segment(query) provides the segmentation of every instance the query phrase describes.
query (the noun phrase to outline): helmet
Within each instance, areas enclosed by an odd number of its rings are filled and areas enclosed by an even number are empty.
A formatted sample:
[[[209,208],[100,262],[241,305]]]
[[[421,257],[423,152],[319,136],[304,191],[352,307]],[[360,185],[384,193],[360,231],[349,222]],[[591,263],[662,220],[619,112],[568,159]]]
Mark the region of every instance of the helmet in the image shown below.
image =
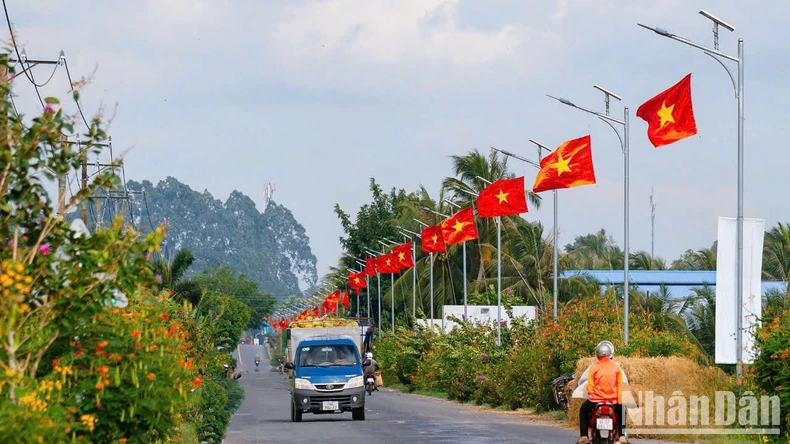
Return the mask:
[[[365,357],[368,359],[372,359],[373,358],[373,354],[371,352],[367,352],[369,353],[366,353]]]
[[[606,356],[613,357],[615,349],[613,344],[609,341],[602,341],[597,344],[596,349],[596,356],[599,358]]]

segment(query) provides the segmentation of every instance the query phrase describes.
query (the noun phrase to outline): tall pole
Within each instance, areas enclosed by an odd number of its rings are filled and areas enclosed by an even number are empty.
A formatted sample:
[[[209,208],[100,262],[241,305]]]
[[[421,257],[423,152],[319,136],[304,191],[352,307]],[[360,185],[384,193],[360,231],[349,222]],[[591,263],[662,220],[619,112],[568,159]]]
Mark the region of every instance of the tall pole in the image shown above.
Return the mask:
[[[464,321],[466,322],[468,319],[468,313],[467,290],[467,267],[466,250],[466,246],[467,242],[465,240],[462,245],[463,263],[463,279],[464,301]]]
[[[624,344],[627,345],[629,336],[629,303],[630,295],[629,262],[630,258],[629,203],[630,177],[629,174],[630,167],[629,150],[629,109],[627,105],[624,108],[624,140],[623,144],[624,162],[624,261]]]
[[[554,320],[556,321],[558,317],[558,230],[558,196],[556,188],[553,192],[553,203],[554,209],[553,220],[553,305],[553,312]]]
[[[432,251],[430,254],[430,322],[431,328],[433,328],[434,318],[434,269],[434,254]]]
[[[365,280],[366,278],[366,282],[367,308],[366,313],[368,318],[372,317],[371,316],[370,308],[371,308],[370,287],[370,277],[366,275]]]
[[[744,103],[744,60],[743,39],[738,39],[738,85],[737,89],[738,101],[738,123],[737,127],[738,137],[738,177],[737,181],[738,191],[737,216],[737,251],[736,308],[737,323],[736,346],[736,355],[737,361],[736,370],[738,381],[742,376],[743,341],[742,335],[743,331],[743,277],[744,271],[743,254],[743,231],[744,217],[743,213],[744,157],[744,132],[743,127],[744,121],[743,117]]]
[[[87,187],[87,182],[88,178],[87,169],[87,159],[83,159],[81,165],[81,189],[86,191]],[[88,223],[87,218],[87,198],[82,204],[81,213],[81,217],[83,221],[86,225],[86,227]],[[81,150],[79,143],[78,139],[78,150]]]
[[[651,209],[651,259],[655,258],[654,250],[655,242],[655,217],[656,203],[654,197],[654,193],[651,189],[650,201]]]
[[[497,258],[498,262],[497,273],[497,346],[501,346],[501,272],[501,216],[496,216],[497,230]]]
[[[416,287],[417,283],[416,264],[417,263],[416,256],[416,244],[412,241],[412,259],[414,265],[412,269],[413,279],[413,294],[412,315],[416,321],[417,318],[416,313]]]
[[[395,328],[395,311],[394,288],[394,273],[390,273],[391,275],[391,330],[394,334]]]
[[[380,329],[381,321],[381,275],[377,270],[377,274],[378,296],[378,313],[376,322],[377,322],[379,327]]]

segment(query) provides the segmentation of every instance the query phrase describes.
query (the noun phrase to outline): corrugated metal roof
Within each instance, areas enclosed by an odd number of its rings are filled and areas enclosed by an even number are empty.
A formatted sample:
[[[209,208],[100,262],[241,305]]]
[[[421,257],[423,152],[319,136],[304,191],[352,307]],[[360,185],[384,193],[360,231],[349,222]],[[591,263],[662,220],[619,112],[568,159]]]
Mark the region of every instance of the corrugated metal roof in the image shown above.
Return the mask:
[[[693,289],[701,287],[706,284],[715,289],[716,279],[716,271],[658,270],[631,270],[629,274],[630,281],[638,287],[640,291],[658,292],[661,284],[665,285],[673,297],[684,297],[693,294]],[[624,280],[624,270],[568,270],[561,273],[562,277],[585,275],[589,276],[602,284],[622,285]],[[788,283],[781,281],[762,281],[762,289],[763,295],[770,290],[786,291]]]

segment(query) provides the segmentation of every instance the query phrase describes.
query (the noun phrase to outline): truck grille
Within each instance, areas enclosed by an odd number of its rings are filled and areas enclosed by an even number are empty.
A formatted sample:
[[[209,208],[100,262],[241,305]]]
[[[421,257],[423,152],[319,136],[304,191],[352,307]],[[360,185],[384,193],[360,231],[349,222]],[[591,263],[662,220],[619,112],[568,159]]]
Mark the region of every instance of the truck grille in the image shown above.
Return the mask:
[[[345,383],[334,383],[330,384],[315,384],[316,390],[319,391],[329,391],[327,392],[339,391],[343,390],[345,386]]]

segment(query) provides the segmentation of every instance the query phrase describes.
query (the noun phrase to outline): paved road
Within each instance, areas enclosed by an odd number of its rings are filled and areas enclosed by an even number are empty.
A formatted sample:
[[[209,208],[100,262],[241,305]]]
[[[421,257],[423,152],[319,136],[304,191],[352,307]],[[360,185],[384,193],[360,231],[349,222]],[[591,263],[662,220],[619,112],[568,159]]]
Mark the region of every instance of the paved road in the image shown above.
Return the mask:
[[[357,442],[416,443],[428,442],[435,443],[573,443],[578,437],[574,431],[534,422],[519,414],[485,410],[481,408],[428,397],[400,393],[383,388],[366,399],[366,421],[352,421],[350,413],[325,415],[304,414],[303,423],[292,423],[290,419],[288,381],[286,376],[269,370],[267,356],[261,363],[261,371],[255,372],[254,357],[257,352],[264,356],[263,346],[241,345],[240,350],[243,376],[239,381],[246,391],[245,401],[231,420],[224,444],[251,443],[332,443]],[[649,444],[647,440],[631,440],[638,443]]]

